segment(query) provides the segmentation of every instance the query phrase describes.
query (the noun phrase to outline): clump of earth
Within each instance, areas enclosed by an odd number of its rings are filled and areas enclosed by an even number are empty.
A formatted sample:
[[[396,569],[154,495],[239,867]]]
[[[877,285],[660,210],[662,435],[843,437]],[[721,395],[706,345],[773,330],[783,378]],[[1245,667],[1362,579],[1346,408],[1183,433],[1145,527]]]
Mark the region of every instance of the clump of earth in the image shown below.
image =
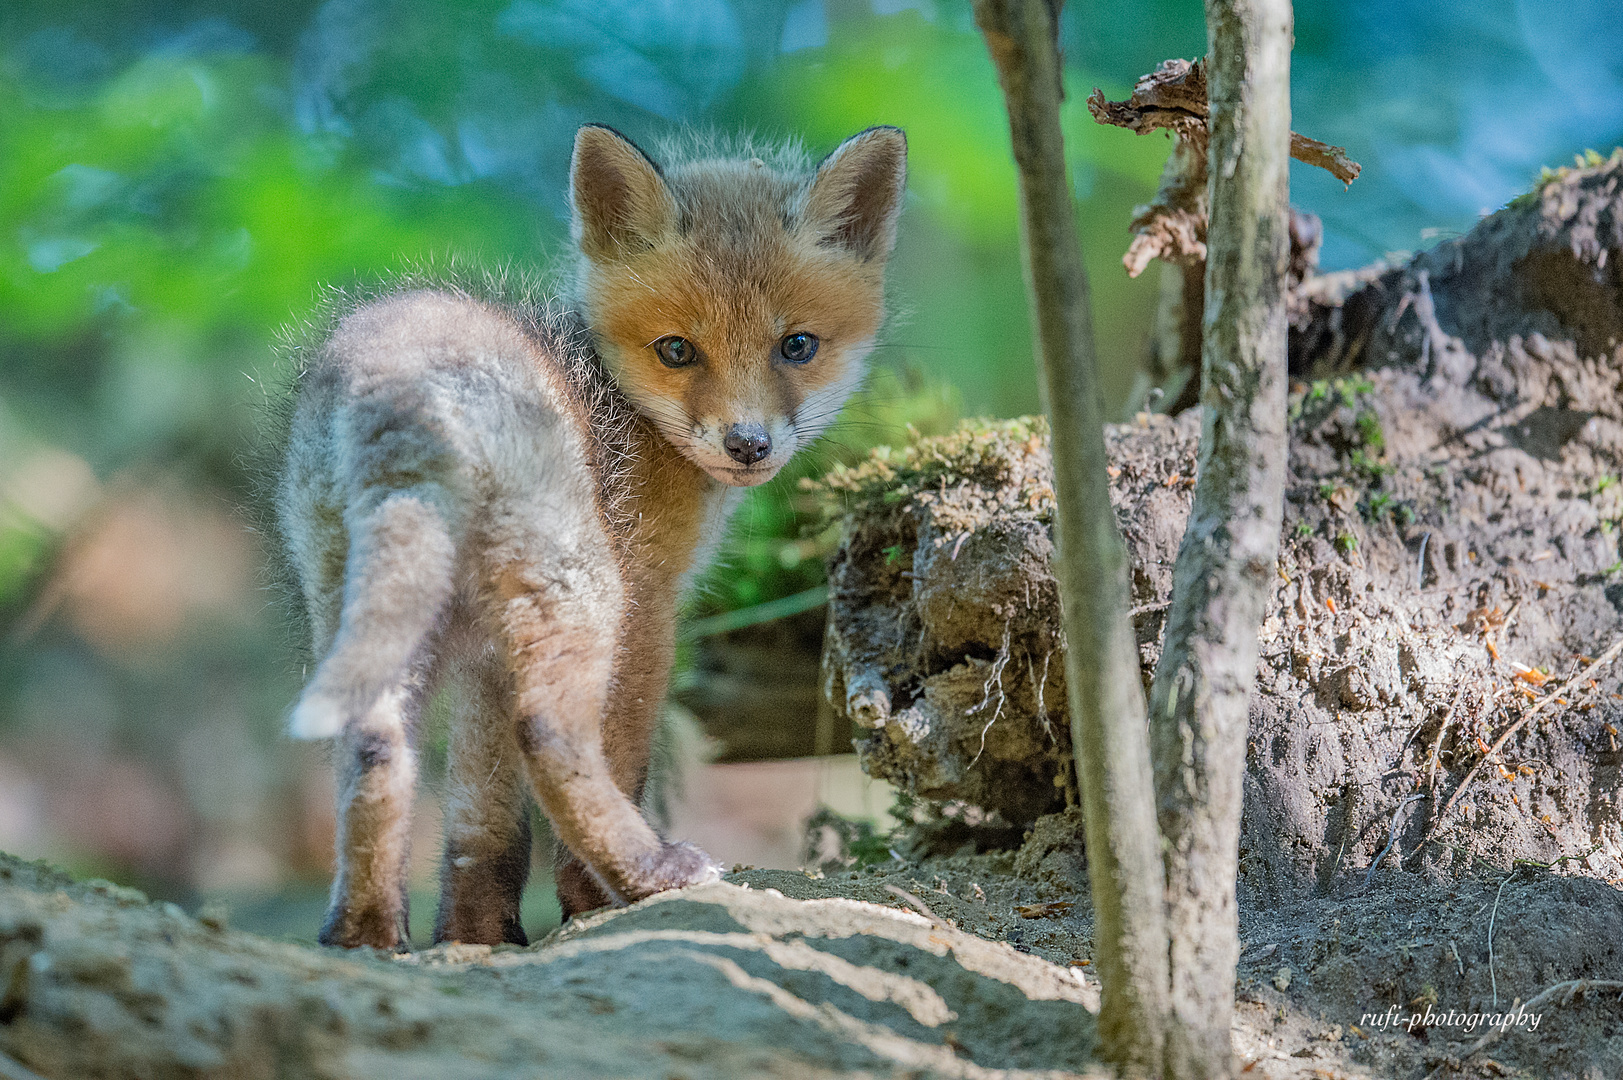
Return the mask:
[[[1623,885],[1622,663],[1587,670],[1623,633],[1623,280],[1623,158],[1550,178],[1538,192],[1402,268],[1309,282],[1293,369],[1289,468],[1278,580],[1261,634],[1257,692],[1252,705],[1241,872],[1249,884],[1270,890],[1331,892],[1380,863],[1451,874],[1484,859],[1500,867],[1527,859]],[[821,488],[847,526],[832,568],[824,683],[831,706],[858,727],[863,767],[956,820],[1026,827],[1075,803],[1052,534],[1052,463],[1041,419],[972,423],[827,477]],[[1197,475],[1199,411],[1149,416],[1108,430],[1112,507],[1131,556],[1133,612],[1146,684],[1157,658],[1175,560]],[[1500,735],[1535,708],[1539,711],[1484,762]]]

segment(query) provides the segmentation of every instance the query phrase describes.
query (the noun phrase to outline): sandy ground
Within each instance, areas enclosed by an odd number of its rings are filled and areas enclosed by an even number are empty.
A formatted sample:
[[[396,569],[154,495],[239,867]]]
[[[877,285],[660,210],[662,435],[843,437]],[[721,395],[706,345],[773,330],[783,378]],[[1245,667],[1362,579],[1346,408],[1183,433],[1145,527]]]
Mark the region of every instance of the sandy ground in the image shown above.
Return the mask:
[[[1102,1075],[1092,1059],[1098,984],[1090,975],[1090,907],[1062,879],[1073,852],[1039,847],[1023,855],[969,856],[820,876],[809,871],[743,870],[726,883],[673,893],[576,921],[530,949],[450,946],[394,957],[278,943],[210,923],[108,883],[78,883],[43,866],[0,857],[0,1071],[5,1080],[216,1077],[338,1078],[675,1077],[1077,1077]],[[1541,872],[1436,886],[1387,870],[1365,892],[1282,907],[1245,905],[1233,1046],[1245,1076],[1286,1078],[1466,1076],[1615,1077],[1623,1066],[1623,1008],[1611,993],[1551,1004],[1454,1069],[1484,1027],[1408,1021],[1413,1013],[1508,1012],[1549,983],[1596,974],[1559,941],[1623,942],[1623,896],[1600,883]],[[1486,933],[1491,908],[1497,936],[1490,964]]]

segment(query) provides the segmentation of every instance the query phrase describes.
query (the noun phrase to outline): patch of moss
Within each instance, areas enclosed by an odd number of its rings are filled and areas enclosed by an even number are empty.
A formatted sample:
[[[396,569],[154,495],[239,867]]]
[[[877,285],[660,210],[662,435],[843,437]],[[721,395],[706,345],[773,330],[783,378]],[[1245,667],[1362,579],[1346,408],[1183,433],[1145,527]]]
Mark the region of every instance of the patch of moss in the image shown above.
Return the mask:
[[[1528,204],[1550,184],[1563,181],[1575,172],[1607,165],[1623,164],[1623,145],[1614,149],[1608,157],[1593,149],[1587,149],[1574,156],[1574,165],[1554,168],[1543,166],[1531,190],[1513,199],[1509,205],[1515,206]]]
[[[820,479],[807,478],[800,481],[801,488],[817,496],[827,518],[858,514],[881,506],[898,507],[923,494],[968,482],[996,490],[1017,482],[1014,507],[1046,519],[1054,509],[1047,421],[1039,415],[1006,420],[974,419],[963,421],[950,434],[923,437],[915,433],[902,448],[876,446],[865,460],[853,466],[838,465]]]

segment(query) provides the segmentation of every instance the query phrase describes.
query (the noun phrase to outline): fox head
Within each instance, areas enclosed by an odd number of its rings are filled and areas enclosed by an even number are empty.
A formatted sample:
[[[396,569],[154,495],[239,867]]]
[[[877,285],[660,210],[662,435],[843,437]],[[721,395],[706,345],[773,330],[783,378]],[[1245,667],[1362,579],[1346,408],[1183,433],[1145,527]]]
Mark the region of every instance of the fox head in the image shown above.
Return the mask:
[[[660,165],[613,129],[592,125],[578,131],[571,167],[572,234],[581,256],[579,296],[601,355],[622,391],[679,451],[721,483],[740,487],[763,483],[828,426],[859,381],[883,317],[883,269],[894,243],[905,178],[906,137],[897,127],[873,127],[847,140],[814,168],[797,165],[788,153],[762,158],[712,156]]]

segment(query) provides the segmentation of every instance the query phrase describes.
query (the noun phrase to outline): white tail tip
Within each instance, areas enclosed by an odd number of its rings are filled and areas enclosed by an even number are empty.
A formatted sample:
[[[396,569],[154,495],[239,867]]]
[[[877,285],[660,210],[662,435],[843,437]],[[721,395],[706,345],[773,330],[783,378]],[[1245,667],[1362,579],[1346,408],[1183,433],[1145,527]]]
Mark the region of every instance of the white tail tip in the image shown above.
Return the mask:
[[[329,738],[339,735],[344,727],[344,716],[336,702],[322,695],[310,695],[301,700],[291,714],[288,727],[291,738],[305,740]]]

